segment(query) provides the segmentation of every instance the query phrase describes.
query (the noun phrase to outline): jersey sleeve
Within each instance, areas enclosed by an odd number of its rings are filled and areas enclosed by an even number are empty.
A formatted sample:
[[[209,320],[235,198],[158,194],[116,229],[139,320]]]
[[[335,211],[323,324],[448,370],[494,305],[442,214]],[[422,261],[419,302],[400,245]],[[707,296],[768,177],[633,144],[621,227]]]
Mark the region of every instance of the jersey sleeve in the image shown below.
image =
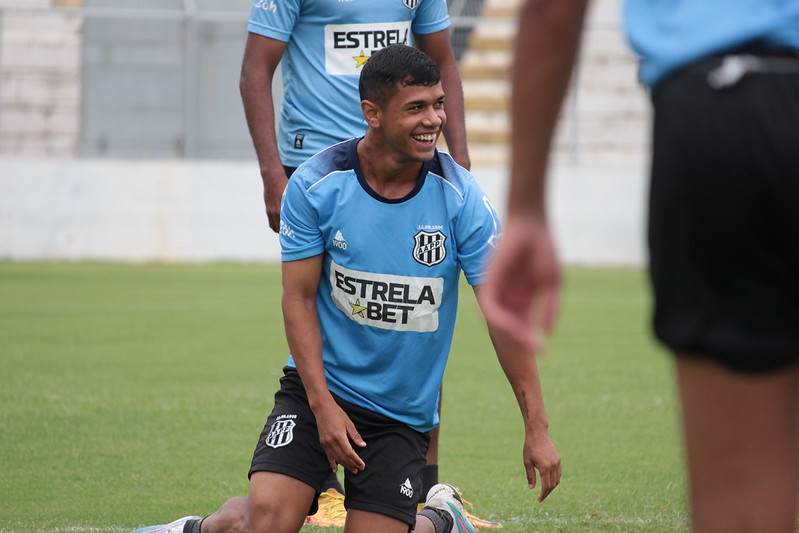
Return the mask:
[[[254,0],[248,27],[249,32],[286,42],[289,40],[300,11],[300,0],[258,0]]]
[[[501,223],[497,214],[489,199],[475,181],[471,180],[464,196],[464,203],[456,224],[456,230],[459,261],[468,283],[473,286],[484,283],[487,273],[486,267],[489,259],[502,233]]]
[[[446,0],[420,0],[420,4],[418,8],[412,23],[412,32],[419,34],[427,34],[434,33],[449,28],[450,24]]]
[[[282,261],[295,261],[321,254],[325,251],[322,233],[319,227],[319,218],[318,211],[312,203],[301,181],[293,177],[289,182],[285,190],[281,203],[280,230],[279,241],[280,239]]]

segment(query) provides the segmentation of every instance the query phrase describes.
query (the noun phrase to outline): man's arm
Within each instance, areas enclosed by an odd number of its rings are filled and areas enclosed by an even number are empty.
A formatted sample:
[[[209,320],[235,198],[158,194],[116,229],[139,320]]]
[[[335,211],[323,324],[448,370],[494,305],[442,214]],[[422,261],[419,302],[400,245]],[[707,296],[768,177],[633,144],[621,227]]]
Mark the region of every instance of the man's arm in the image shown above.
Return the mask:
[[[249,32],[242,63],[240,82],[240,90],[248,126],[257,155],[263,186],[264,201],[269,225],[273,231],[279,232],[280,200],[287,181],[279,155],[277,146],[276,127],[272,90],[273,77],[287,43]]]
[[[444,133],[449,151],[455,161],[466,169],[470,168],[471,163],[468,152],[466,138],[463,88],[458,67],[451,44],[449,30],[441,30],[441,31],[429,34],[414,34],[414,39],[418,47],[435,61],[441,71],[442,85],[445,95],[445,108],[447,119],[444,129]]]
[[[350,442],[360,447],[366,446],[350,419],[336,403],[327,387],[322,358],[322,340],[316,305],[316,294],[322,271],[323,254],[304,259],[282,263],[283,291],[282,304],[287,341],[293,358],[307,394],[310,407],[316,418],[320,441],[325,449],[332,470],[336,470],[339,463],[352,473],[364,469],[365,463],[355,452]]]
[[[491,265],[486,297],[487,317],[494,327],[502,330],[534,350],[539,347],[539,339],[531,325],[551,330],[555,319],[560,278],[559,266],[550,232],[546,208],[546,178],[550,148],[561,105],[567,90],[579,47],[587,0],[526,0],[521,12],[512,68],[511,125],[511,173],[508,197],[508,216],[502,239]]]
[[[541,490],[538,500],[542,501],[551,493],[560,482],[561,474],[561,460],[548,431],[548,421],[545,411],[536,358],[533,352],[517,343],[509,336],[493,327],[489,324],[489,333],[499,361],[513,390],[522,414],[525,432],[523,456],[529,488],[533,489],[536,484],[536,469],[541,476]],[[484,312],[484,291],[482,286],[475,286],[474,291],[479,305]]]

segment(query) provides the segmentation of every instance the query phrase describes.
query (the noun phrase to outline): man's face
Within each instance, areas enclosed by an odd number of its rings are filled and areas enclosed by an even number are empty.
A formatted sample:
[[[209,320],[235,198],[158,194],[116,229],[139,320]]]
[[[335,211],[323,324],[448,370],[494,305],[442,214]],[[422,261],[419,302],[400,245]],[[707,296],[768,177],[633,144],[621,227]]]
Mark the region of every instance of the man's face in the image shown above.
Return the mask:
[[[381,127],[385,141],[392,151],[392,155],[401,161],[426,162],[433,158],[437,140],[446,121],[446,115],[444,109],[444,94],[442,86],[438,84],[431,86],[398,85],[392,97],[381,111]]]

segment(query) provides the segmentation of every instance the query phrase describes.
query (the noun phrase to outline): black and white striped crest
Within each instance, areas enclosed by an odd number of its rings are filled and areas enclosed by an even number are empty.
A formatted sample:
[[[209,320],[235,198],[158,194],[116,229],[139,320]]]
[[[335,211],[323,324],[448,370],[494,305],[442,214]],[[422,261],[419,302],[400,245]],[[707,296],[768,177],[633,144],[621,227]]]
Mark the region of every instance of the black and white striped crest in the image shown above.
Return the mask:
[[[403,3],[408,9],[413,10],[419,5],[420,0],[402,0]]]
[[[446,249],[445,245],[446,237],[441,231],[430,232],[424,231],[420,231],[414,236],[415,244],[413,251],[414,260],[422,264],[431,267],[443,261],[446,256]]]
[[[265,439],[265,443],[272,448],[277,448],[287,445],[293,441],[293,429],[296,425],[294,421],[290,419],[278,419],[272,426],[269,433]]]

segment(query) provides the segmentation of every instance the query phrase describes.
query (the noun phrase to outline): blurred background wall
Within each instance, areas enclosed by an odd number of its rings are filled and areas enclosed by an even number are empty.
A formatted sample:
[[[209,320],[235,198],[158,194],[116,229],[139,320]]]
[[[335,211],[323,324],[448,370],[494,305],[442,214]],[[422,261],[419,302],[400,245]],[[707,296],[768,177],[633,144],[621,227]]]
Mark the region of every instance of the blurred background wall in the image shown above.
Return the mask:
[[[89,259],[139,261],[278,260],[277,238],[265,226],[257,167],[238,92],[238,78],[251,0],[138,0],[124,5],[118,0],[0,0],[0,260]],[[643,262],[642,218],[649,115],[645,94],[635,82],[635,61],[618,31],[619,0],[594,0],[574,85],[562,115],[557,139],[551,203],[562,254],[569,263],[638,265]],[[503,213],[508,151],[508,68],[519,0],[449,0],[453,43],[461,66],[467,109],[467,126],[475,176]]]

